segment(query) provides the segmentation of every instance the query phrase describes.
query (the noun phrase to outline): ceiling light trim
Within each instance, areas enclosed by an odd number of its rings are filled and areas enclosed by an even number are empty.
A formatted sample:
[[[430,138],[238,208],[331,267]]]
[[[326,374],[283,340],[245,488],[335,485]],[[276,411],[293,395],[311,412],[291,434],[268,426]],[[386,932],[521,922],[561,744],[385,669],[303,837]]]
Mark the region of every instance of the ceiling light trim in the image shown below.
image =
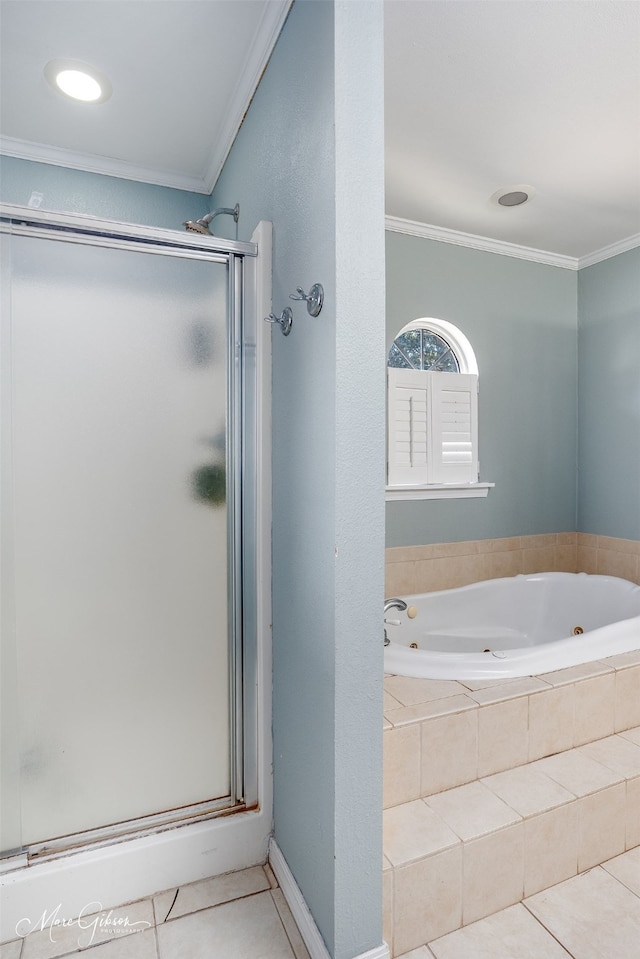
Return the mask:
[[[266,6],[263,16],[255,34],[242,71],[242,81],[238,86],[226,112],[221,128],[221,132],[211,152],[203,177],[208,193],[212,193],[263,75],[294,0],[271,0]]]
[[[490,201],[493,205],[501,207],[503,209],[514,209],[528,203],[536,194],[536,188],[529,184],[515,184],[498,190],[490,196]],[[507,198],[513,197],[515,195],[522,195],[523,198],[515,202],[502,202]]]
[[[110,79],[93,65],[80,60],[64,58],[54,58],[45,64],[44,73],[47,81],[54,90],[65,98],[74,102],[89,105],[98,105],[108,100],[112,94],[112,85]],[[95,96],[85,96],[70,92],[60,80],[60,76],[70,72],[78,74],[94,83],[98,91]]]
[[[0,154],[33,161],[79,170],[86,172],[132,180],[158,186],[198,193],[207,196],[212,192],[202,177],[191,177],[187,175],[149,169],[112,158],[78,153],[49,145],[34,143],[13,138],[0,136]]]
[[[451,244],[540,263],[574,271],[579,269],[579,259],[565,255],[544,251],[494,239],[391,216],[385,216],[385,227],[388,231],[408,234]]]

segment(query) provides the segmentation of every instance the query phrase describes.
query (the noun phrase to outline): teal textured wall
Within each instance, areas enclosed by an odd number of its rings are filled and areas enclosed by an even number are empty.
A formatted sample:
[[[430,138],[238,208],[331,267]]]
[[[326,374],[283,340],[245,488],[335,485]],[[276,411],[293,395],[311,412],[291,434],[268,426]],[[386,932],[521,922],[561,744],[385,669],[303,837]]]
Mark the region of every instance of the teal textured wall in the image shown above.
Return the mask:
[[[433,316],[452,322],[469,337],[479,365],[479,430],[480,480],[496,483],[486,498],[387,503],[387,547],[576,530],[577,346],[577,279],[574,271],[387,231],[387,350],[399,328],[415,318]]]
[[[640,540],[640,247],[581,270],[578,276],[579,352],[579,501],[578,528],[584,532]]]
[[[3,202],[27,206],[33,191],[43,194],[41,209],[58,212],[78,213],[119,221],[180,230],[185,220],[200,217],[209,210],[209,198],[200,194],[43,163],[0,155],[0,198]]]
[[[334,959],[349,959],[381,944],[382,644],[380,640],[384,550],[384,248],[382,6],[380,2],[296,2],[212,197],[215,206],[241,203],[240,238],[247,239],[260,218],[274,221],[273,308],[279,314],[297,287],[323,283],[327,300],[319,317],[310,318],[303,303],[294,305],[294,326],[289,338],[273,329],[273,704],[275,836]]]

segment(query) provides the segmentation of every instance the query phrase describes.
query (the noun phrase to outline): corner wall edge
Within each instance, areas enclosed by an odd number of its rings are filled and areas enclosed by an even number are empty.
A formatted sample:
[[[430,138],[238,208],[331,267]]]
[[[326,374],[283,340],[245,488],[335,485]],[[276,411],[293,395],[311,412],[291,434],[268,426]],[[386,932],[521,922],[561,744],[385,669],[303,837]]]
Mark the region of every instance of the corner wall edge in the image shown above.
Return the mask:
[[[278,882],[305,944],[309,952],[311,959],[331,959],[330,955],[308,907],[292,873],[275,839],[271,837],[269,845],[269,863]],[[388,947],[384,942],[378,947],[353,957],[353,959],[391,959]]]

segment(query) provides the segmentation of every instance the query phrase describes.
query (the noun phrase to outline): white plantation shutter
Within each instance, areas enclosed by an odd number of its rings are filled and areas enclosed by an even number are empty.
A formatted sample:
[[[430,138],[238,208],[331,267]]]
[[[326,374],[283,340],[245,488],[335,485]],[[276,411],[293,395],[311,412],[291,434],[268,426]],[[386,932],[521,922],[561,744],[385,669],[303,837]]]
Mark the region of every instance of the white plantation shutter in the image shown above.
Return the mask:
[[[428,386],[424,372],[388,367],[388,414],[389,448],[388,481],[389,485],[421,485],[427,483],[427,454],[428,438],[427,434]]]
[[[477,419],[477,375],[456,373],[410,370],[388,367],[388,429],[389,433],[388,486],[417,486],[429,484],[456,484],[478,482]]]
[[[478,482],[477,413],[478,375],[434,371],[426,374],[429,379],[430,411],[431,419],[430,442],[428,451],[429,469],[429,482],[446,484]]]

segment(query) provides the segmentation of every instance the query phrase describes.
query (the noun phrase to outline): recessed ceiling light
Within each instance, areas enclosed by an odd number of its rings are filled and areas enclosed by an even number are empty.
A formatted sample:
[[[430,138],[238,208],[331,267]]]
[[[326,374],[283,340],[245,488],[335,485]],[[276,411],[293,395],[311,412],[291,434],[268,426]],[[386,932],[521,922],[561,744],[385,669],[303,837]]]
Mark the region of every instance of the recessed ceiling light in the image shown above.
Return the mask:
[[[103,102],[111,96],[112,88],[109,79],[90,65],[80,61],[63,59],[55,59],[47,63],[44,70],[45,77],[52,87],[58,92],[72,99],[88,103],[98,103]]]
[[[521,205],[529,199],[529,195],[523,191],[512,191],[501,195],[498,199],[498,203],[503,206],[508,206],[508,207]]]
[[[490,198],[493,203],[505,207],[510,207],[519,206],[527,202],[536,192],[534,187],[524,184],[517,184],[497,191]]]

